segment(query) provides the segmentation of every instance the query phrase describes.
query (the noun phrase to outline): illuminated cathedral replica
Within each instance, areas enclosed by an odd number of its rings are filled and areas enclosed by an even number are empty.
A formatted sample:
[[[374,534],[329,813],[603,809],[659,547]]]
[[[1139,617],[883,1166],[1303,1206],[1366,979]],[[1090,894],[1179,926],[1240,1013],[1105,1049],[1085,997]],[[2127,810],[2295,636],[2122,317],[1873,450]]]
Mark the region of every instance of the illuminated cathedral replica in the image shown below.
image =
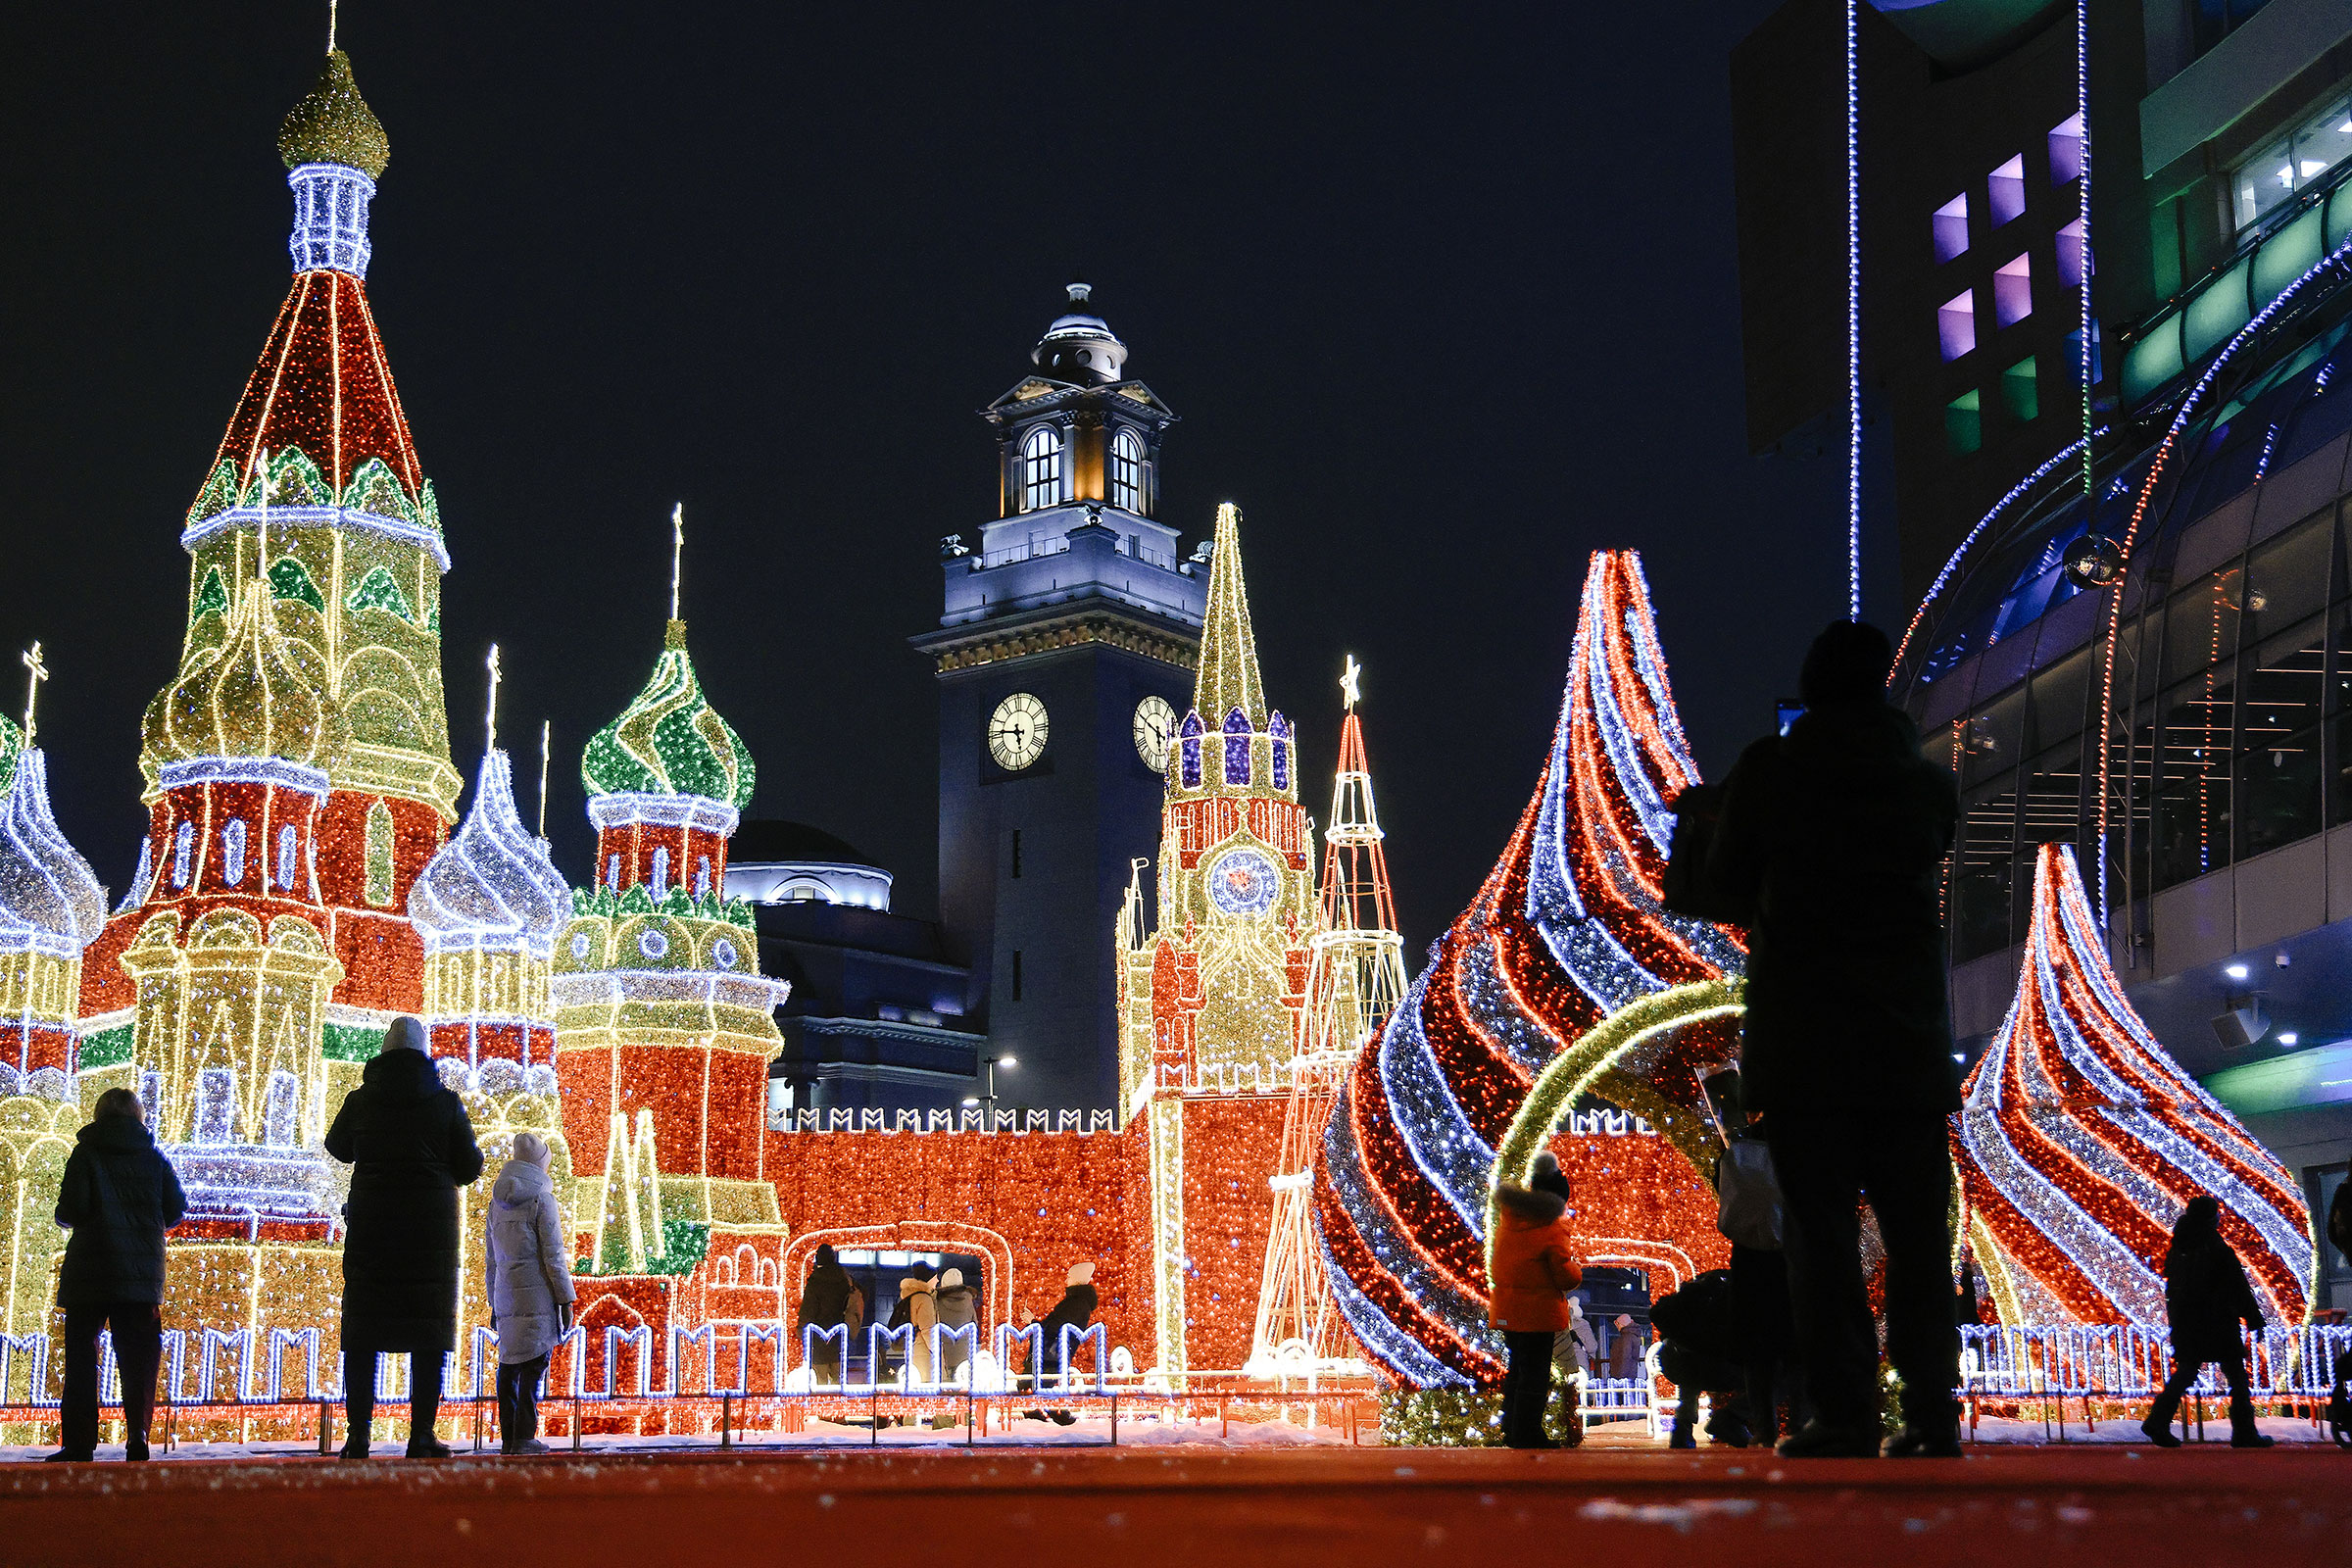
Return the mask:
[[[1581,1255],[1644,1271],[1658,1290],[1726,1260],[1706,1176],[1721,1146],[1700,1084],[1737,1057],[1739,936],[1661,906],[1675,794],[1695,780],[1637,556],[1592,557],[1554,742],[1522,819],[1478,895],[1406,990],[1350,665],[1322,883],[1293,726],[1262,689],[1233,507],[1217,513],[1192,704],[1168,741],[1152,911],[1138,873],[1114,925],[1118,1103],[1111,1112],[874,1111],[767,1117],[783,983],[761,976],[751,906],[726,892],[728,844],[754,792],[754,760],[703,693],[675,600],[646,686],[584,749],[595,869],[571,887],[519,813],[495,713],[463,818],[440,676],[440,580],[452,560],[368,306],[368,209],[389,146],[336,51],[279,138],[295,200],[292,286],[179,535],[191,561],[181,664],[146,710],[140,760],[149,821],[130,887],[115,906],[53,821],[33,722],[0,721],[0,1309],[17,1340],[48,1332],[63,1236],[48,1219],[71,1142],[101,1091],[135,1090],[191,1199],[170,1245],[170,1328],[318,1334],[319,1364],[334,1364],[345,1172],[321,1137],[394,1016],[417,1014],[495,1168],[520,1130],[545,1136],[573,1236],[590,1386],[644,1385],[674,1333],[740,1325],[780,1341],[818,1245],[979,1255],[982,1334],[1051,1307],[1072,1263],[1092,1262],[1113,1359],[1171,1389],[1214,1371],[1369,1370],[1398,1389],[1492,1387],[1502,1363],[1485,1313],[1491,1191],[1548,1146],[1570,1174]],[[2021,999],[1974,1082],[1956,1142],[1971,1240],[2004,1318],[2150,1319],[2163,1231],[2190,1187],[2224,1193],[2226,1224],[2281,1322],[2308,1315],[2311,1228],[2290,1181],[2165,1054],[2124,1004],[2064,855],[2045,851]],[[461,1324],[485,1326],[478,1259],[462,1272]],[[463,1234],[478,1237],[486,1186],[464,1195]]]

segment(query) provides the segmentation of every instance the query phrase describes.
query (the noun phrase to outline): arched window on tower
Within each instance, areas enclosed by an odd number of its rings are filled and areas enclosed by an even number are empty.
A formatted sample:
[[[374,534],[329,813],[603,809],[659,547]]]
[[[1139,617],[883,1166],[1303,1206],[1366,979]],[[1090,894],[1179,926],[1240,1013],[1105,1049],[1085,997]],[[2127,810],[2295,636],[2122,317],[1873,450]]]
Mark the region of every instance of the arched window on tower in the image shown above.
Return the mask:
[[[1270,716],[1268,733],[1271,738],[1271,784],[1277,790],[1288,790],[1291,782],[1291,750],[1293,734],[1292,724],[1277,710]]]
[[[175,832],[172,878],[172,886],[176,889],[186,887],[192,873],[192,859],[194,829],[192,822],[184,820],[178,824]]]
[[[1109,499],[1112,506],[1140,514],[1143,511],[1143,442],[1133,429],[1121,427],[1111,441],[1109,468]]]
[[[224,885],[235,886],[242,884],[246,866],[248,830],[244,818],[232,818],[220,829],[223,858],[221,875]]]
[[[659,847],[653,857],[650,894],[654,900],[659,901],[664,898],[668,889],[670,854],[666,847]]]
[[[1250,782],[1251,764],[1250,757],[1252,733],[1248,715],[1237,708],[1229,712],[1223,723],[1224,741],[1224,781],[1230,785],[1246,785]]]
[[[1061,439],[1051,426],[1041,425],[1031,429],[1022,445],[1022,511],[1032,511],[1058,505],[1061,500]]]
[[[298,836],[296,827],[290,823],[280,825],[277,836],[275,880],[280,890],[289,890],[293,887],[298,868],[297,861]]]
[[[266,1091],[264,1113],[264,1142],[271,1147],[290,1148],[297,1144],[299,1098],[299,1084],[294,1074],[282,1068],[270,1072]]]
[[[1202,771],[1201,748],[1204,726],[1197,710],[1188,712],[1179,728],[1181,786],[1189,789],[1200,787]]]

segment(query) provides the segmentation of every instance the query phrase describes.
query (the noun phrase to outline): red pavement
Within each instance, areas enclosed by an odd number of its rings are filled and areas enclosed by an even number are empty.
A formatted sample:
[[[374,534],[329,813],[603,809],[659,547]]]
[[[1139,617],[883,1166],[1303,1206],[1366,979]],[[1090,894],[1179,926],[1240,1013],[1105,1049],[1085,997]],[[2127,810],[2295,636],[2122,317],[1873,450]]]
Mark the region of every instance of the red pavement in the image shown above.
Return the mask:
[[[976,1453],[702,1453],[346,1465],[325,1461],[0,1466],[0,1563],[12,1568],[81,1562],[260,1568],[277,1564],[738,1565],[935,1559],[965,1568],[1155,1568],[1159,1565],[1374,1563],[1676,1565],[1680,1568],[1893,1562],[1907,1568],[2018,1564],[2352,1564],[2352,1454],[2318,1447],[2256,1453],[2077,1447],[1978,1453],[1960,1461],[1788,1463],[1759,1453],[1366,1449],[995,1450]]]

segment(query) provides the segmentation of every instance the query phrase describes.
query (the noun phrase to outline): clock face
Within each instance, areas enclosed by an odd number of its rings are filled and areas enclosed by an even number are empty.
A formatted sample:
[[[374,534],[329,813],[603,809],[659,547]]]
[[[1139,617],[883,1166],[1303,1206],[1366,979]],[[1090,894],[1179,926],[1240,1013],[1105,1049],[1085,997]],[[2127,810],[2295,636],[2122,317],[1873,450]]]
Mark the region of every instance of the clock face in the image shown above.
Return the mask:
[[[1135,709],[1132,727],[1134,744],[1142,760],[1155,771],[1164,772],[1177,720],[1171,706],[1157,695],[1146,697]]]
[[[1008,771],[1020,771],[1032,765],[1042,757],[1049,735],[1048,715],[1042,701],[1026,692],[1009,695],[996,709],[990,721],[988,736],[990,752],[997,764]]]
[[[1278,892],[1278,869],[1272,858],[1260,850],[1246,847],[1232,850],[1217,858],[1209,867],[1207,888],[1211,903],[1219,911],[1231,915],[1261,915],[1270,907]]]

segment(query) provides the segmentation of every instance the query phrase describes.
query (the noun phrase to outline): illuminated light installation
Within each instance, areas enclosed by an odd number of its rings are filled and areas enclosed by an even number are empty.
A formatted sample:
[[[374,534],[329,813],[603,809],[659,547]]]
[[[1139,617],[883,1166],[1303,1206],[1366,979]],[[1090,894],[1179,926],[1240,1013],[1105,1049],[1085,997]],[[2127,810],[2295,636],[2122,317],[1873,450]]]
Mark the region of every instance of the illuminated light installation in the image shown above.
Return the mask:
[[[1218,508],[1194,702],[1179,730],[1179,764],[1166,770],[1154,931],[1145,934],[1138,883],[1117,919],[1120,1115],[1141,1127],[1149,1157],[1155,1366],[1173,1380],[1192,1367],[1237,1367],[1249,1356],[1266,1242],[1266,1182],[1274,1174],[1295,1059],[1301,1046],[1312,940],[1319,922],[1309,823],[1298,802],[1294,727],[1279,710],[1268,710],[1259,672],[1239,548],[1240,512],[1229,503]]]
[[[1433,948],[1431,959],[1381,1035],[1357,1056],[1324,1138],[1314,1197],[1338,1303],[1359,1342],[1389,1375],[1415,1388],[1495,1384],[1503,1371],[1498,1339],[1486,1326],[1485,1212],[1498,1146],[1544,1067],[1611,1015],[1659,992],[1739,975],[1742,947],[1721,927],[1665,912],[1659,892],[1673,821],[1666,802],[1698,777],[1676,716],[1639,557],[1632,552],[1595,552],[1585,585],[1563,707],[1548,761],[1515,834],[1474,903]],[[1571,1223],[1596,1255],[1685,1256],[1702,1266],[1725,1255],[1702,1176],[1717,1148],[1699,1080],[1738,1052],[1729,1020],[1715,1015],[1643,1036],[1592,1073],[1584,1086],[1663,1135],[1606,1139],[1555,1134],[1550,1143],[1576,1187]]]
[[[581,1317],[595,1343],[604,1327],[773,1321],[782,1314],[781,1257],[787,1235],[765,1168],[767,1067],[783,1045],[771,1014],[790,987],[760,975],[752,906],[724,895],[726,846],[752,792],[753,762],[737,735],[705,700],[687,649],[685,621],[672,617],[651,680],[620,717],[590,740],[582,763],[590,818],[599,831],[596,882],[574,890],[552,955],[556,1064],[575,1179],[565,1211],[579,1238]],[[735,1285],[746,1271],[763,1285]]]
[[[1292,1087],[1272,1187],[1272,1213],[1250,1366],[1271,1375],[1297,1360],[1327,1369],[1338,1368],[1344,1336],[1335,1322],[1321,1241],[1314,1224],[1312,1187],[1315,1156],[1347,1068],[1401,1003],[1405,982],[1394,903],[1358,714],[1360,666],[1348,656],[1342,679],[1345,712],[1326,844],[1319,929],[1312,939],[1305,1030],[1292,1064]]]
[[[462,825],[416,879],[409,895],[409,916],[421,936],[426,963],[424,1016],[435,1056],[463,1059],[471,1069],[496,1056],[523,1068],[554,1065],[553,1006],[549,989],[557,935],[571,917],[571,892],[540,842],[525,831],[514,801],[511,760],[494,747],[484,753],[472,807]]]
[[[104,925],[106,891],[55,824],[48,799],[43,753],[26,745],[17,725],[0,716],[0,1332],[18,1336],[47,1332],[54,1294],[53,1264],[65,1242],[51,1216],[57,1184],[82,1119],[74,1083],[74,1016],[82,951]]]
[[[2134,1012],[2114,974],[2070,845],[2052,844],[2038,849],[2032,918],[2017,999],[1969,1081],[1955,1142],[1968,1235],[2002,1322],[2165,1323],[2163,1264],[2173,1224],[2188,1198],[2207,1193],[2220,1200],[2222,1233],[2238,1253],[2272,1323],[2294,1328],[2309,1316],[2316,1260],[2309,1214],[2293,1176],[2166,1053]]]
[[[1862,0],[1845,0],[1843,36],[1844,54],[1844,171],[1846,234],[1845,278],[1846,368],[1848,412],[1847,499],[1849,620],[1861,620],[1860,540],[1862,504],[1861,475],[1862,425],[1860,172],[1858,33],[1858,11]]]

